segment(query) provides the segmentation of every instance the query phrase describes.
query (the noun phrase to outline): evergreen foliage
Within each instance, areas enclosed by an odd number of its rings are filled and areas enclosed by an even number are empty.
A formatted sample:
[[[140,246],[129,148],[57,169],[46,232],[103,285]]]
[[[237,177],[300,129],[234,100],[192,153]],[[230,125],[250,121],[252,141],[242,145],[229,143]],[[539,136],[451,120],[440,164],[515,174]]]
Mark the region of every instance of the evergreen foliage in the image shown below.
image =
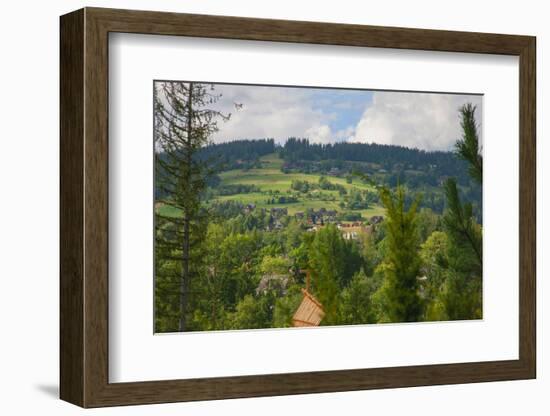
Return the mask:
[[[394,195],[385,187],[379,191],[387,213],[386,228],[387,251],[384,261],[384,283],[379,292],[379,298],[382,303],[385,317],[390,322],[413,322],[421,320],[424,309],[424,303],[419,294],[419,283],[418,278],[420,274],[421,261],[418,250],[420,243],[418,233],[416,216],[419,199],[415,200],[407,209],[405,205],[405,194],[402,187],[398,187]]]
[[[227,119],[228,117],[210,108],[220,97],[214,93],[214,87],[197,83],[167,82],[156,82],[154,88],[154,134],[156,181],[158,187],[164,197],[158,201],[178,209],[182,213],[181,217],[166,216],[156,213],[156,259],[166,258],[173,264],[169,271],[160,266],[161,273],[157,273],[159,296],[172,299],[170,307],[165,306],[172,315],[177,309],[178,321],[178,329],[182,331],[187,329],[187,317],[189,310],[191,280],[196,275],[200,259],[196,255],[205,230],[206,213],[201,206],[202,196],[207,188],[207,178],[212,172],[207,161],[196,158],[197,153],[208,144],[210,136],[217,131],[217,118]],[[169,236],[161,231],[171,223]],[[158,157],[161,151],[164,157]]]
[[[461,118],[461,126],[463,131],[462,140],[458,140],[455,146],[457,155],[461,158],[469,163],[469,173],[474,180],[480,184],[482,183],[483,171],[481,148],[479,141],[475,116],[476,107],[469,103],[462,106],[460,110]]]

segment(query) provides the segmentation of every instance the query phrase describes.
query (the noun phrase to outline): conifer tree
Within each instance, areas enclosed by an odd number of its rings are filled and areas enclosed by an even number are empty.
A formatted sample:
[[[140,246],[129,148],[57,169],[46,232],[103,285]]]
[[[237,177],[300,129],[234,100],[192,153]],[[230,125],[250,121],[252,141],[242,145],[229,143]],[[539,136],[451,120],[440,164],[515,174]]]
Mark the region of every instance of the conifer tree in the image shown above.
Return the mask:
[[[342,279],[345,273],[345,254],[344,241],[339,230],[333,225],[328,225],[317,232],[309,250],[310,265],[312,270],[312,285],[314,293],[322,304],[325,312],[325,316],[322,323],[326,325],[337,323],[338,298],[340,289],[339,281]]]
[[[420,200],[418,196],[407,210],[405,206],[405,189],[399,185],[394,194],[386,187],[380,188],[380,196],[386,210],[386,252],[384,262],[381,268],[384,273],[384,283],[377,293],[383,315],[382,320],[393,322],[416,322],[422,319],[424,308],[424,303],[418,292],[421,261],[419,254],[419,239],[417,225],[417,210]]]
[[[483,264],[482,243],[482,227],[476,222],[471,203],[461,201],[456,179],[450,178],[445,182],[444,187],[447,203],[447,208],[443,216],[443,224],[449,239],[447,254],[449,273],[442,291],[442,302],[449,320],[481,318],[482,300],[482,268]],[[477,183],[482,184],[482,158],[475,116],[476,107],[469,103],[461,107],[460,112],[461,117],[462,139],[456,142],[455,149],[457,156],[468,162],[470,175]]]
[[[177,331],[186,331],[190,287],[193,276],[197,272],[198,246],[205,232],[206,214],[201,205],[208,178],[212,173],[208,162],[198,157],[199,150],[208,144],[211,137],[217,130],[217,120],[229,117],[212,108],[220,96],[215,93],[213,85],[189,82],[169,82],[161,81],[154,84],[154,128],[156,200],[163,205],[171,208],[172,215],[156,213],[156,241],[157,279],[161,280],[157,286],[157,313],[164,311],[173,317],[177,315]],[[163,260],[171,264],[160,264]]]

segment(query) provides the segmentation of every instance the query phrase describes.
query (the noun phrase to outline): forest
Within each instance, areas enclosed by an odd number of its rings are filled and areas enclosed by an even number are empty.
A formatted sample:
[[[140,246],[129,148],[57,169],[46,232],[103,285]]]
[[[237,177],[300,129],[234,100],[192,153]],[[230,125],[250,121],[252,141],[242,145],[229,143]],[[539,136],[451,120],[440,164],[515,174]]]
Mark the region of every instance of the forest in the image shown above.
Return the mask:
[[[482,158],[475,107],[468,104],[456,110],[463,137],[458,137],[453,152],[429,152],[397,146],[357,143],[314,144],[306,138],[291,137],[279,145],[270,137],[213,144],[211,140],[219,125],[232,117],[215,109],[220,97],[211,84],[172,82],[155,83],[154,111],[155,177],[155,332],[282,328],[298,326],[296,315],[307,294],[323,312],[317,325],[337,325],[482,319]]]

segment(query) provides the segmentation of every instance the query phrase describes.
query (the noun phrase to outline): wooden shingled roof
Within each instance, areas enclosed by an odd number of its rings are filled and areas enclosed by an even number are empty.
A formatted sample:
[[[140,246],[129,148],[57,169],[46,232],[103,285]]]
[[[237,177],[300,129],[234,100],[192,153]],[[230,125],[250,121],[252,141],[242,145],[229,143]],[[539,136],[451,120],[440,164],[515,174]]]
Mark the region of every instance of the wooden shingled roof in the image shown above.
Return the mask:
[[[302,301],[295,313],[293,317],[293,326],[298,327],[319,326],[320,323],[325,315],[322,304],[312,295],[308,291],[307,289],[301,289],[304,296]]]

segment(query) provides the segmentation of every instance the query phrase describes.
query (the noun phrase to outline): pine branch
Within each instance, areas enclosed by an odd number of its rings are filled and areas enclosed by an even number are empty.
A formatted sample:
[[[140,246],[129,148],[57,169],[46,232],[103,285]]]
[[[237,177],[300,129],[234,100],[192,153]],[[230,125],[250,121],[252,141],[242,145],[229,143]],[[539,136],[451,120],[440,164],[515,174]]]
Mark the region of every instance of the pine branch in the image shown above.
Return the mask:
[[[476,182],[482,184],[483,170],[482,166],[483,164],[475,116],[476,106],[472,106],[471,102],[462,106],[460,110],[461,118],[461,126],[463,131],[463,135],[462,139],[457,141],[455,145],[456,152],[458,156],[469,163],[469,173]]]
[[[449,205],[447,213],[444,215],[443,220],[446,227],[452,232],[456,233],[465,239],[475,254],[480,268],[482,265],[482,250],[481,243],[475,234],[473,227],[473,223],[471,209],[468,204],[462,205],[458,192],[457,184],[455,178],[450,178],[445,183],[445,193]]]

